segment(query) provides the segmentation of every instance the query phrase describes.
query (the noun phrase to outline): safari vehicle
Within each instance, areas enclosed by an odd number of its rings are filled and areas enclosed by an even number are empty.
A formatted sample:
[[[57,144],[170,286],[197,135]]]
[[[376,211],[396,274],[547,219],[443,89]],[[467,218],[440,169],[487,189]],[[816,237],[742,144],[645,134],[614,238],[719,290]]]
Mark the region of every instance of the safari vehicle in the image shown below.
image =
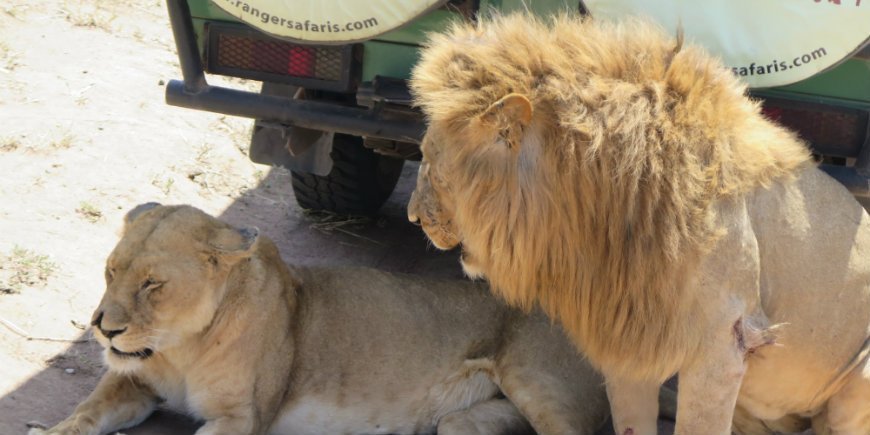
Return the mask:
[[[541,16],[569,10],[606,19],[635,14],[651,15],[667,28],[684,30],[687,38],[705,45],[750,84],[752,95],[762,100],[765,114],[800,133],[812,146],[824,169],[860,197],[870,197],[870,51],[866,45],[870,31],[870,0],[802,0],[797,7],[794,1],[758,2],[743,0],[707,2],[620,0],[344,0],[167,0],[171,22],[184,80],[171,80],[166,87],[167,104],[256,119],[249,154],[254,162],[290,168],[296,200],[304,208],[352,214],[374,214],[396,186],[404,161],[420,159],[419,142],[425,130],[425,120],[413,106],[406,82],[428,32],[443,30],[453,20],[474,20],[481,13],[527,10]],[[205,73],[262,81],[261,93],[256,93],[208,85]]]

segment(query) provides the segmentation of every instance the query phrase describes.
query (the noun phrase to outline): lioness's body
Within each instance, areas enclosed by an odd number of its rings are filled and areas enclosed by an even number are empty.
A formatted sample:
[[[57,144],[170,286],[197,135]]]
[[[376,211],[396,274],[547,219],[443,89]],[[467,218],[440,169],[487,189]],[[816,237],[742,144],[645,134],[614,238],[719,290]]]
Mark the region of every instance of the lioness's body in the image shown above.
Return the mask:
[[[729,434],[735,405],[741,406],[733,427],[742,434],[780,429],[803,430],[807,423],[791,417],[811,417],[818,430],[841,434],[870,435],[870,390],[867,340],[870,322],[870,219],[845,189],[815,167],[805,145],[795,135],[765,118],[735,76],[697,46],[682,46],[649,22],[604,23],[577,17],[561,17],[545,22],[520,13],[456,26],[444,35],[434,35],[414,71],[411,87],[429,122],[417,186],[409,205],[409,219],[419,220],[435,246],[446,249],[462,244],[465,271],[488,278],[493,290],[518,307],[540,306],[559,322],[605,377],[617,434],[654,435],[657,385],[679,372],[677,435]]]
[[[296,269],[303,284],[296,292],[300,304],[296,329],[295,359],[290,390],[272,432],[284,434],[372,433],[397,434],[433,433],[444,415],[493,399],[501,388],[523,411],[559,413],[536,422],[542,433],[593,433],[603,422],[607,408],[602,379],[594,375],[560,330],[539,312],[527,317],[497,302],[484,286],[471,283],[392,274],[370,269]],[[440,432],[462,434],[468,432],[446,430],[441,426]],[[541,407],[542,402],[560,405]]]
[[[107,262],[107,292],[94,315],[95,335],[104,347],[109,370],[93,393],[70,417],[46,433],[100,434],[135,425],[150,414],[159,400],[206,421],[197,434],[432,434],[497,434],[529,429],[524,414],[537,431],[546,434],[591,434],[608,416],[602,380],[583,362],[563,333],[541,314],[526,316],[495,301],[480,284],[390,274],[374,270],[287,268],[271,241],[253,232],[233,228],[193,208],[156,206],[132,211],[124,235]]]

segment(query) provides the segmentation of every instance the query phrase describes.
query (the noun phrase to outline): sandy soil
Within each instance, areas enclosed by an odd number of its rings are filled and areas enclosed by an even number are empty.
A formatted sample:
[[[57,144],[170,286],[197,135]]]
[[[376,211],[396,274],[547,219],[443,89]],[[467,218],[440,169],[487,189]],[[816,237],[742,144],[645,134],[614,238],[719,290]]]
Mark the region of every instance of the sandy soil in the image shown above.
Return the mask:
[[[235,223],[255,225],[277,242],[286,260],[306,264],[352,264],[413,273],[460,277],[455,253],[437,253],[429,249],[421,231],[406,222],[404,208],[413,183],[414,165],[407,165],[400,186],[376,221],[335,231],[302,213],[295,204],[287,171],[253,164],[245,157],[252,121],[171,107],[164,104],[164,82],[180,76],[164,4],[159,0],[100,2],[77,0],[6,0],[0,4],[0,253],[0,385],[0,434],[24,433],[28,422],[53,424],[65,417],[90,392],[103,369],[98,348],[84,329],[103,292],[103,262],[116,241],[122,215],[137,204],[149,201],[192,204]],[[164,413],[128,434],[192,433],[196,425]],[[255,90],[257,85],[234,80],[227,85]]]

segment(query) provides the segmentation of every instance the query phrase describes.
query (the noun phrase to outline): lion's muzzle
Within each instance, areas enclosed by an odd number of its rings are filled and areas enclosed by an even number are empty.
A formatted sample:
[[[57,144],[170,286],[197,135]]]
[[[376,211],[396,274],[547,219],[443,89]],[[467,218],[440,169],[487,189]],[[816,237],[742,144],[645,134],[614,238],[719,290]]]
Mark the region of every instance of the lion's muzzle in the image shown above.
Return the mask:
[[[101,343],[115,356],[122,358],[146,359],[152,356],[154,352],[151,348],[143,348],[132,352],[119,350],[113,342],[113,339],[123,334],[127,331],[127,327],[120,327],[113,329],[105,327],[104,320],[105,312],[97,310],[93,318],[91,324],[99,334],[106,338],[107,343]]]
[[[104,312],[99,312],[91,322],[92,326],[96,327],[107,339],[111,340],[112,338],[125,332],[127,329],[126,327],[117,329],[105,329],[102,324],[103,324]]]

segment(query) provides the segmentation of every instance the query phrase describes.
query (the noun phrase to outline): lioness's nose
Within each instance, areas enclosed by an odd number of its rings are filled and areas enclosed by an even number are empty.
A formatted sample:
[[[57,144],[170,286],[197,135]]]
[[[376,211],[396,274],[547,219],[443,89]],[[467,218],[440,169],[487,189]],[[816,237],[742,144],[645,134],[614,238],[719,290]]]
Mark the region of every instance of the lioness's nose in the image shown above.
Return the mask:
[[[106,338],[111,339],[115,336],[119,335],[126,331],[126,327],[121,329],[115,330],[107,330],[102,328],[102,322],[104,314],[103,312],[99,312],[93,320],[92,320],[91,324],[97,327]]]

